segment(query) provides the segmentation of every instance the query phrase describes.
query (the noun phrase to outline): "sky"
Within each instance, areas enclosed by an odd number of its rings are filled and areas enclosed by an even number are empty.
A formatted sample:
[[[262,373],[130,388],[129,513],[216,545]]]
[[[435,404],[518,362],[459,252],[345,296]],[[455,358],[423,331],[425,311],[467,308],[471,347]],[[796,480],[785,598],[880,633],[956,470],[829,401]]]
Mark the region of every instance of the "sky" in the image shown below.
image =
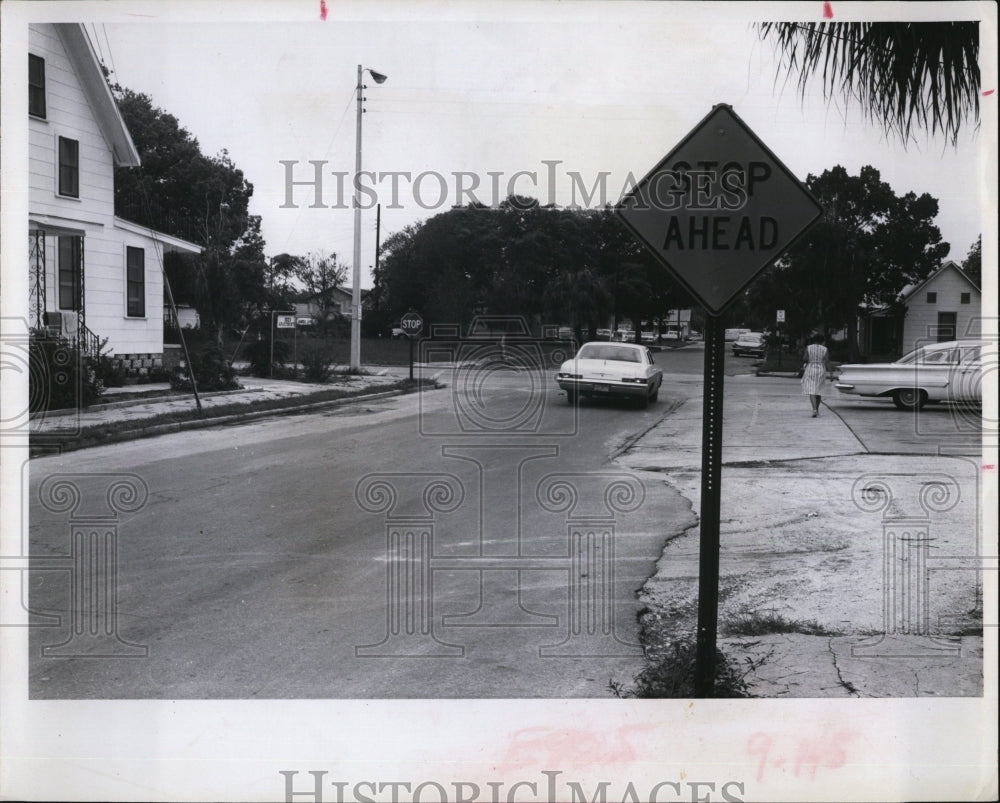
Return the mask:
[[[954,259],[962,261],[981,231],[995,220],[995,164],[986,163],[988,131],[968,129],[954,148],[940,138],[922,136],[905,148],[840,100],[827,104],[817,82],[805,98],[779,75],[773,46],[760,40],[751,23],[761,19],[823,19],[823,2],[775,5],[771,4],[609,2],[405,3],[322,3],[318,0],[280,6],[221,3],[211,12],[188,4],[141,6],[142,14],[100,13],[88,27],[97,50],[123,86],[149,94],[155,104],[177,117],[210,156],[225,149],[255,188],[250,212],[261,216],[267,254],[333,252],[343,264],[352,264],[353,216],[350,179],[354,172],[357,64],[389,76],[383,85],[366,78],[362,169],[388,175],[363,180],[377,190],[382,219],[377,232],[374,193],[363,196],[361,286],[370,287],[377,240],[472,197],[459,191],[479,181],[473,197],[489,204],[502,199],[509,189],[562,205],[572,204],[617,203],[630,175],[640,179],[718,103],[727,103],[800,180],[841,164],[853,175],[870,163],[897,194],[927,192],[941,201],[937,223]],[[314,180],[312,161],[323,161],[321,208],[309,208],[315,199],[313,187],[285,182]],[[831,3],[834,19],[850,19],[859,5]],[[996,94],[982,97],[981,115],[995,117]],[[947,11],[958,18],[977,6],[952,3]],[[924,13],[919,3],[904,13]]]

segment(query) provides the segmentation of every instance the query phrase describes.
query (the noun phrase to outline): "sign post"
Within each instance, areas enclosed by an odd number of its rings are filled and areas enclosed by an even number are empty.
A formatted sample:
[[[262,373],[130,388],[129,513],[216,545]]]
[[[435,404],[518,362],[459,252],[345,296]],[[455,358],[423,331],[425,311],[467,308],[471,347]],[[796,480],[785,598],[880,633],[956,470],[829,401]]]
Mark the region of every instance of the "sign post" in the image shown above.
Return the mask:
[[[270,362],[270,375],[273,379],[274,353],[274,330],[276,325],[279,328],[295,328],[295,318],[294,311],[283,311],[272,310],[271,317],[272,327],[271,325]]]
[[[759,273],[780,256],[823,212],[809,192],[726,104],[719,104],[622,200],[615,210],[623,222],[705,309],[707,314],[705,340],[698,622],[697,629],[695,693],[700,697],[712,697],[714,692],[718,607],[724,371],[725,346],[722,313]]]
[[[778,368],[782,368],[783,342],[783,325],[785,321],[785,309],[777,309],[776,314],[777,340],[778,354],[778,360],[777,364]]]
[[[413,381],[413,345],[414,339],[422,332],[423,321],[419,313],[412,309],[401,317],[400,327],[409,339],[409,379]]]

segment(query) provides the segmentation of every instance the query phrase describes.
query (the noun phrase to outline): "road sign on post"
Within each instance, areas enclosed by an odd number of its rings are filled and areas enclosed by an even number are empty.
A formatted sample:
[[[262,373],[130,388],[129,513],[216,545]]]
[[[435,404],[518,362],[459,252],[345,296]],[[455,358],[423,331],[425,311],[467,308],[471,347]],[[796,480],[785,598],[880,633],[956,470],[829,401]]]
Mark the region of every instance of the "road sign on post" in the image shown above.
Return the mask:
[[[756,136],[727,104],[719,104],[620,202],[616,210],[621,220],[706,310],[703,409],[703,434],[698,617],[695,690],[699,697],[713,696],[718,612],[723,394],[725,346],[721,313],[759,273],[780,256],[822,214],[822,208],[799,181]]]
[[[400,324],[403,333],[411,337],[416,337],[422,332],[423,321],[419,313],[412,310],[402,316]]]
[[[405,335],[409,336],[409,377],[412,382],[413,378],[413,341],[421,333],[423,325],[423,320],[419,313],[412,309],[401,317],[400,327]]]
[[[621,219],[711,314],[719,314],[758,274],[786,250],[822,213],[821,207],[801,183],[755,135],[727,104],[719,104],[620,202],[617,211]]]

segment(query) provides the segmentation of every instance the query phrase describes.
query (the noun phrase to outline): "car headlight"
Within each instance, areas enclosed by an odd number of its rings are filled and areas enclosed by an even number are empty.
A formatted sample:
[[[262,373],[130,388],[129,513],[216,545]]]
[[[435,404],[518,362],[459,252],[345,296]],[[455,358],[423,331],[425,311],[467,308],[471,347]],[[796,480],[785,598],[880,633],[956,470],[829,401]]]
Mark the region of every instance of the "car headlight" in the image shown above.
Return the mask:
[[[623,377],[622,380],[623,383],[639,383],[644,384],[648,381],[644,378],[640,377]]]

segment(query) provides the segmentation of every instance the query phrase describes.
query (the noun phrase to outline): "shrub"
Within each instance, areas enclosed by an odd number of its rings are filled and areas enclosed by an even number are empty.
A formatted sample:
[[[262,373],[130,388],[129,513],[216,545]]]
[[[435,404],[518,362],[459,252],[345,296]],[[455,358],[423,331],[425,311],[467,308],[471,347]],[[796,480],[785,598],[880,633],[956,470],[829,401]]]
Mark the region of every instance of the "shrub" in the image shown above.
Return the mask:
[[[303,349],[301,357],[303,368],[303,380],[312,383],[326,383],[332,375],[333,359],[331,351],[322,345],[314,345]]]
[[[268,377],[272,375],[272,367],[277,366],[287,361],[290,356],[290,348],[284,340],[275,340],[273,351],[274,366],[272,366],[272,351],[270,338],[265,338],[251,342],[244,347],[244,356],[249,361],[252,375],[260,377]]]
[[[61,409],[79,409],[90,405],[102,394],[104,386],[90,363],[74,345],[65,338],[48,336],[43,333],[32,332],[29,341],[29,409],[32,414]]]
[[[97,358],[92,363],[96,378],[101,382],[104,388],[113,387],[120,387],[124,385],[127,373],[124,367],[120,362],[104,352],[107,342],[107,337],[99,342]]]
[[[216,343],[206,343],[199,352],[191,352],[192,367],[181,366],[174,370],[170,380],[171,386],[176,390],[193,390],[191,376],[192,370],[197,381],[198,391],[203,392],[238,389],[239,385],[235,377],[235,373],[230,363],[226,360],[222,350]]]

